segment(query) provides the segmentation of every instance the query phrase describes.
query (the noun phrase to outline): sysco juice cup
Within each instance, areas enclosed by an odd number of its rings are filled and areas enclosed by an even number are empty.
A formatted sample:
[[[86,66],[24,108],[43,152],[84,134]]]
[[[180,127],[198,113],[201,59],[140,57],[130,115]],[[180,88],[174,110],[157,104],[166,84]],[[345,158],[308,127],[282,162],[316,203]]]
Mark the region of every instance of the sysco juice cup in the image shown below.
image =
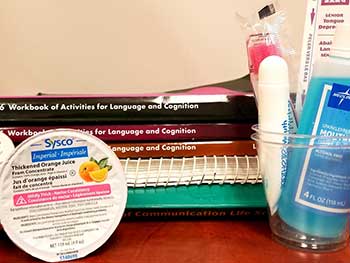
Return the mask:
[[[71,129],[59,129],[43,132],[29,138],[18,145],[5,164],[0,179],[0,200],[1,222],[5,231],[9,237],[16,245],[29,254],[44,261],[52,262],[72,260],[84,257],[104,244],[113,233],[118,225],[123,215],[126,204],[127,194],[127,186],[125,176],[119,160],[112,150],[101,140],[91,135]]]

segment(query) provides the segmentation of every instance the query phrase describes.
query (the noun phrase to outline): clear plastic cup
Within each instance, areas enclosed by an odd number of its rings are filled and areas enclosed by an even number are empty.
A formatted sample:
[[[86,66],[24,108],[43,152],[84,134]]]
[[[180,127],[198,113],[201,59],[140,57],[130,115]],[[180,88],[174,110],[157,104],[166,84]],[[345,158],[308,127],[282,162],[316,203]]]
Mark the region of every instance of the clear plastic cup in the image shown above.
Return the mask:
[[[284,244],[290,247],[309,250],[326,251],[338,250],[346,246],[349,235],[350,189],[350,136],[320,136],[272,133],[267,131],[261,131],[257,125],[252,128],[256,132],[251,136],[257,143],[260,169],[269,210],[269,223],[274,238]]]

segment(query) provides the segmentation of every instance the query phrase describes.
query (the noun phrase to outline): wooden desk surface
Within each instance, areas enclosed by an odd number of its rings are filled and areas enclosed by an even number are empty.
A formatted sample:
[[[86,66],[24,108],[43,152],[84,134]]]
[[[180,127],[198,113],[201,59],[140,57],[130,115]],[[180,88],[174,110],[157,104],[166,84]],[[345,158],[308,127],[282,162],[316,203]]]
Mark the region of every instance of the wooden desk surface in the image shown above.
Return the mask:
[[[272,240],[268,225],[265,220],[236,221],[224,220],[226,221],[172,221],[166,222],[162,221],[142,222],[122,222],[115,233],[103,247],[86,257],[75,262],[97,263],[128,262],[132,263],[141,262],[163,262],[167,263],[176,262],[191,262],[195,263],[216,262],[241,262],[246,263],[255,262],[333,262],[350,262],[350,247],[337,252],[319,254],[303,252],[286,248]],[[9,263],[42,262],[33,258],[19,249],[7,238],[5,233],[1,230],[0,237],[0,262]]]

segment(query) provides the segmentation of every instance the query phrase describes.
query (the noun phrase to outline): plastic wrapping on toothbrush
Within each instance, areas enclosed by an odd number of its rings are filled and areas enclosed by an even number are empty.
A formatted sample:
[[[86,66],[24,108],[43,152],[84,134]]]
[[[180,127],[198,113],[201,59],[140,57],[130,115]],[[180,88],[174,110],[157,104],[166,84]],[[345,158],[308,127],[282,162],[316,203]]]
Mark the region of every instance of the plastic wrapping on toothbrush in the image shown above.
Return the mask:
[[[293,90],[297,90],[297,68],[298,62],[295,50],[290,43],[287,32],[287,28],[286,24],[287,18],[285,14],[281,9],[278,1],[265,1],[265,3],[248,16],[243,16],[239,14],[235,14],[242,27],[246,35],[246,45],[250,78],[257,104],[259,103],[258,84],[258,73],[260,64],[266,57],[274,55],[282,57],[288,64],[290,80],[291,94],[294,94]],[[295,96],[292,95],[290,99],[290,132],[293,133],[296,131],[297,123],[297,115],[294,110],[295,100]]]

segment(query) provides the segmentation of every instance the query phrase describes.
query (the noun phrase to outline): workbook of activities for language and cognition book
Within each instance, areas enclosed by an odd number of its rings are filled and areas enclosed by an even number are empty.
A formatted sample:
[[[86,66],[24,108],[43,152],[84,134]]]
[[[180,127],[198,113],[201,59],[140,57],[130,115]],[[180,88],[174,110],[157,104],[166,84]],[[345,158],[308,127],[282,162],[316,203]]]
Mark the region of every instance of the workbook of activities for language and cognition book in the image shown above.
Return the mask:
[[[126,218],[187,217],[193,218],[216,217],[222,218],[239,216],[243,217],[264,215],[265,204],[255,144],[250,138],[252,125],[257,122],[257,111],[254,97],[251,92],[241,91],[219,87],[202,87],[182,91],[159,94],[106,95],[102,96],[90,95],[41,95],[29,97],[0,97],[1,130],[17,145],[34,135],[54,129],[68,128],[92,135],[104,141],[118,157],[125,173],[128,189],[128,196]]]

